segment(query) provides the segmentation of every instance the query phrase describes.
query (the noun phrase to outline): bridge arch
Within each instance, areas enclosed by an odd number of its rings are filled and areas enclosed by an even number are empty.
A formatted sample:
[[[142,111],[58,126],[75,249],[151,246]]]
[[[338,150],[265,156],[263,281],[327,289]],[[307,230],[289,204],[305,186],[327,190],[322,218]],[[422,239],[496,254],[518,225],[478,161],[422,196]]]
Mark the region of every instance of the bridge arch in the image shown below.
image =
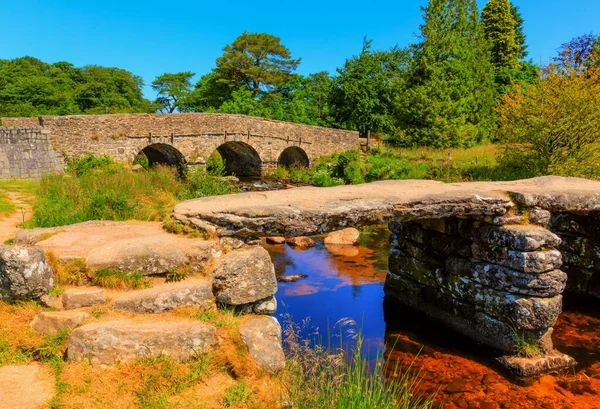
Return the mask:
[[[226,175],[247,176],[260,176],[261,174],[262,161],[257,151],[247,143],[239,141],[230,141],[222,144],[216,148],[224,163]]]
[[[179,170],[185,165],[185,157],[178,149],[171,145],[163,143],[154,143],[143,148],[139,153],[145,155],[148,161],[149,166],[162,165],[177,166]]]
[[[310,163],[309,158],[307,154],[302,148],[295,146],[290,146],[283,150],[278,159],[278,166],[287,167],[297,166],[298,167],[309,167]]]

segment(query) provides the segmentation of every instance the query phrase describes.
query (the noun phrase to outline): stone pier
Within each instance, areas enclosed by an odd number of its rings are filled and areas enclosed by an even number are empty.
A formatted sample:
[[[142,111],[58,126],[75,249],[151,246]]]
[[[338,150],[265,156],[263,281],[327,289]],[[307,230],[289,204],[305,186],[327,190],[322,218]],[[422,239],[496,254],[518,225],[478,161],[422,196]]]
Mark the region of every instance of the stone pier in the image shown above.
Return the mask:
[[[349,226],[356,227],[388,222],[393,246],[389,256],[389,271],[385,285],[386,295],[427,314],[441,323],[490,347],[490,353],[501,355],[500,362],[518,375],[529,376],[571,367],[576,363],[572,358],[554,349],[552,342],[552,328],[562,310],[562,293],[566,289],[598,298],[600,290],[600,183],[576,178],[544,177],[511,182],[486,182],[447,184],[430,181],[387,181],[361,185],[326,188],[304,188],[198,199],[177,204],[172,216],[189,225],[222,237],[236,237],[249,241],[264,235],[298,236],[324,233]]]

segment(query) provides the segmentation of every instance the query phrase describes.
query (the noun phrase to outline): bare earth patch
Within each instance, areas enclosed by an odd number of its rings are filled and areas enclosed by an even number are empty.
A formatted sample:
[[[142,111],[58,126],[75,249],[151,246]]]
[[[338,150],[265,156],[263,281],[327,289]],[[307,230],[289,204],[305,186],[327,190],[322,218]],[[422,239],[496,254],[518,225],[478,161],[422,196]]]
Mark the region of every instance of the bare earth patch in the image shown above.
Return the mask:
[[[35,409],[46,403],[54,394],[54,379],[50,367],[44,367],[34,363],[21,366],[8,366],[0,367],[0,395],[3,409]]]

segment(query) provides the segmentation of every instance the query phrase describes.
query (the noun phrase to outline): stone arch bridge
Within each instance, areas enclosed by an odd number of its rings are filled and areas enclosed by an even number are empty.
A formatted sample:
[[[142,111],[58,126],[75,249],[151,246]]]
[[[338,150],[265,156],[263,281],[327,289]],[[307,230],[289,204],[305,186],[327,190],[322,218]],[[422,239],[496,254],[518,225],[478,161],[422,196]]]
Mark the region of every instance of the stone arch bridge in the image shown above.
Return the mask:
[[[217,151],[225,161],[227,173],[242,176],[257,176],[280,165],[287,166],[295,165],[308,167],[318,157],[353,149],[358,149],[360,145],[358,132],[333,129],[264,119],[240,115],[197,113],[182,113],[178,114],[132,114],[53,116],[43,116],[36,118],[2,118],[3,127],[41,126],[48,134],[52,145],[63,161],[89,153],[100,155],[106,154],[118,161],[132,162],[141,151],[147,156],[150,163],[204,165],[212,153]]]

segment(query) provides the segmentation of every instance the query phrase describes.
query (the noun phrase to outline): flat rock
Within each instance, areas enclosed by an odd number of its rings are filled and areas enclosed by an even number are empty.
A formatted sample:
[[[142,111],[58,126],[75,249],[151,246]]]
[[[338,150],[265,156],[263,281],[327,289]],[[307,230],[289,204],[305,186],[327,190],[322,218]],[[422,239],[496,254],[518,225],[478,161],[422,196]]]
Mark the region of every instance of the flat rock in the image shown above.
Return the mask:
[[[481,241],[488,244],[492,244],[498,247],[527,252],[535,251],[545,247],[553,248],[560,245],[561,240],[558,236],[546,229],[540,226],[530,224],[526,225],[519,224],[500,226],[495,226],[490,224],[465,221],[460,226],[460,232],[462,236],[470,240]]]
[[[219,243],[215,240],[207,240],[168,233],[163,228],[161,223],[129,221],[125,222],[105,221],[90,221],[73,225],[51,228],[40,228],[20,231],[15,240],[16,243],[38,247],[45,251],[51,251],[63,262],[78,258],[86,259],[89,266],[95,270],[107,268],[129,272],[139,271],[149,274],[164,272],[169,269],[186,263],[193,271],[201,271],[209,261],[221,255]]]
[[[358,229],[354,228],[348,228],[341,230],[332,232],[327,235],[324,240],[324,245],[347,245],[354,246],[359,244],[360,240],[360,233]]]
[[[20,366],[11,365],[0,367],[0,395],[1,407],[4,409],[37,409],[48,402],[54,394],[54,388],[55,380],[53,375],[49,370],[36,363]]]
[[[223,256],[217,261],[213,275],[212,289],[217,301],[224,304],[237,306],[263,300],[274,295],[277,289],[277,282],[273,263],[269,254],[264,248],[256,246],[251,248],[231,252]]]
[[[46,334],[56,332],[65,329],[72,329],[83,323],[87,319],[91,317],[88,313],[81,311],[60,311],[54,312],[42,312],[36,315],[31,323],[31,327],[37,331]]]
[[[261,368],[271,373],[276,373],[282,370],[285,366],[285,358],[282,346],[282,332],[281,327],[278,322],[274,317],[266,317],[249,320],[243,323],[240,327],[240,335],[251,356]]]
[[[277,244],[275,245],[283,244],[286,242],[286,238],[282,236],[271,236],[266,238],[266,242],[269,244]]]
[[[301,237],[294,237],[288,238],[286,239],[286,243],[292,247],[296,247],[305,248],[314,247],[316,243],[311,238],[303,236],[299,236]]]
[[[126,311],[157,313],[175,308],[187,306],[196,306],[204,308],[209,308],[214,306],[214,298],[211,284],[204,280],[190,279],[179,282],[166,284],[148,289],[141,290],[128,293],[116,299],[113,308]]]
[[[280,191],[254,192],[196,199],[178,203],[174,208],[173,217],[183,222],[204,230],[209,226],[220,236],[285,236],[321,234],[350,226],[355,227],[386,223],[394,219],[409,220],[430,218],[502,216],[516,204],[526,207],[558,212],[582,213],[600,210],[600,182],[576,178],[548,176],[518,181],[447,183],[420,180],[382,181],[364,184],[323,188],[315,187],[304,187]]]
[[[498,359],[499,362],[519,377],[532,377],[551,372],[567,370],[573,367],[577,364],[573,358],[556,350],[554,350],[544,356],[531,358],[516,356],[504,356]]]
[[[74,288],[66,290],[62,296],[64,309],[73,309],[92,306],[95,305],[102,304],[106,301],[105,297],[105,293],[102,288],[90,287],[83,288]]]
[[[143,324],[126,321],[113,321],[88,324],[78,328],[71,332],[68,342],[68,359],[72,361],[84,361],[93,364],[102,364],[109,365],[131,361],[141,357],[165,355],[179,362],[185,362],[201,353],[209,353],[218,343],[215,327],[198,322],[156,322]]]
[[[0,300],[13,300],[38,299],[54,286],[54,275],[51,268],[46,259],[44,252],[39,249],[16,246],[12,246],[0,245]]]

